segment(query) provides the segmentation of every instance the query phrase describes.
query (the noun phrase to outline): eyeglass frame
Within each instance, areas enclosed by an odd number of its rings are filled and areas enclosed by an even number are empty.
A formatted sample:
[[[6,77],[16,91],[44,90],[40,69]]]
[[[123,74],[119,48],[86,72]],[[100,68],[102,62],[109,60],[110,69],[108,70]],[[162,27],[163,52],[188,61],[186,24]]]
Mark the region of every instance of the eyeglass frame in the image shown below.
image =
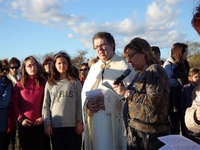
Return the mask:
[[[95,50],[100,50],[100,48],[101,48],[105,49],[107,45],[110,45],[110,43],[103,43],[93,48]]]
[[[36,67],[38,65],[35,63],[31,64],[30,64],[25,67],[29,68]]]
[[[137,51],[132,54],[131,55],[131,56],[126,57],[127,60],[131,59],[135,54],[140,53]]]

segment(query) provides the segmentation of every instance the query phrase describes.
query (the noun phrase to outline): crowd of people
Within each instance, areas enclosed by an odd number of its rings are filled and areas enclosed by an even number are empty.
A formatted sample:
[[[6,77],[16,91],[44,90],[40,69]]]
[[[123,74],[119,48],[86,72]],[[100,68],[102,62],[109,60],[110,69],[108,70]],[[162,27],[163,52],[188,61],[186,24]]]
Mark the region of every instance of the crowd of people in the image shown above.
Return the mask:
[[[8,146],[15,150],[16,130],[19,137],[19,142],[21,150],[100,150],[154,150],[158,149],[164,145],[157,137],[173,134],[181,135],[199,144],[200,144],[200,68],[194,67],[191,68],[187,60],[188,46],[184,43],[177,42],[172,45],[170,57],[163,63],[160,59],[160,51],[159,46],[151,46],[146,39],[138,37],[131,39],[124,48],[124,58],[115,53],[116,46],[114,37],[108,32],[97,32],[92,39],[92,43],[97,56],[89,61],[78,66],[74,66],[68,53],[61,51],[53,56],[48,56],[41,65],[33,56],[29,56],[24,59],[22,64],[17,58],[13,57],[8,61],[7,59],[1,60],[0,67],[0,150],[8,150]],[[192,21],[192,25],[200,35],[200,5],[198,5]]]

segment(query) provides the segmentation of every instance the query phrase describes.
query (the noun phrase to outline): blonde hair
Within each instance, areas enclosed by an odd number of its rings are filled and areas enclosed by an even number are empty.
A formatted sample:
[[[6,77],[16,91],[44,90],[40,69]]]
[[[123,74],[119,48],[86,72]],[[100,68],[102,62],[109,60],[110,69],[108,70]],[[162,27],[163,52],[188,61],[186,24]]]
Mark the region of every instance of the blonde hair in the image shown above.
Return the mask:
[[[99,58],[97,57],[93,58],[92,58],[88,61],[88,65],[90,69],[91,67],[91,66],[97,62],[98,62]]]

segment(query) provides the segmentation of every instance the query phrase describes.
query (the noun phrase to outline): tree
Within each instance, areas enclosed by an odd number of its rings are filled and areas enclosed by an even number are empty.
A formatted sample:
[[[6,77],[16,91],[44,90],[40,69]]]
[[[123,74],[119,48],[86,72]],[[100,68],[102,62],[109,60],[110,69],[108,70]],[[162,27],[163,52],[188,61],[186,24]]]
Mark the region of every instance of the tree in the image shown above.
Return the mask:
[[[43,56],[41,55],[34,55],[36,54],[32,55],[41,65],[43,61]]]
[[[72,59],[72,64],[78,68],[79,68],[79,67],[81,64],[82,63],[85,61],[86,61],[85,55],[88,53],[87,50],[78,50],[77,53],[79,53],[75,55]]]
[[[186,43],[188,46],[188,56],[191,56],[199,53],[200,51],[200,43],[198,42],[193,42],[187,41]]]
[[[79,68],[79,67],[81,64],[82,63],[85,61],[86,61],[85,55],[88,53],[87,50],[79,50],[78,49],[77,54],[74,55],[76,56],[71,57],[71,60],[72,64],[78,68]],[[53,57],[57,52],[51,52],[47,53],[43,55],[33,55],[37,60],[38,62],[42,64],[46,57],[51,56],[49,57]]]
[[[47,53],[43,55],[33,55],[36,59],[38,62],[42,64],[43,62],[46,58],[47,57],[49,56],[53,58],[53,56],[56,54],[54,52],[50,52],[48,53]]]
[[[198,42],[191,42],[187,41],[186,43],[188,46],[188,60],[191,68],[192,67],[196,67],[200,68],[200,43]]]
[[[200,68],[200,52],[194,55],[190,56],[189,56],[188,60],[190,65],[190,67],[196,67]]]

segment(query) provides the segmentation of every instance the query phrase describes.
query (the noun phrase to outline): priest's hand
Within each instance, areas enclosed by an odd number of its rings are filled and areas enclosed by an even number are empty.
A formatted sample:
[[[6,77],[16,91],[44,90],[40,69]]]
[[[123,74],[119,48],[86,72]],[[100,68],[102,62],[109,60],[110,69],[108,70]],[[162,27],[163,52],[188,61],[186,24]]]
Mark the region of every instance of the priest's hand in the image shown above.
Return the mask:
[[[99,110],[99,106],[98,102],[99,104],[98,100],[88,100],[87,107],[92,113],[93,111],[93,113],[98,111]]]
[[[99,110],[102,109],[100,110],[105,110],[104,99],[104,97],[99,97],[97,100]]]

